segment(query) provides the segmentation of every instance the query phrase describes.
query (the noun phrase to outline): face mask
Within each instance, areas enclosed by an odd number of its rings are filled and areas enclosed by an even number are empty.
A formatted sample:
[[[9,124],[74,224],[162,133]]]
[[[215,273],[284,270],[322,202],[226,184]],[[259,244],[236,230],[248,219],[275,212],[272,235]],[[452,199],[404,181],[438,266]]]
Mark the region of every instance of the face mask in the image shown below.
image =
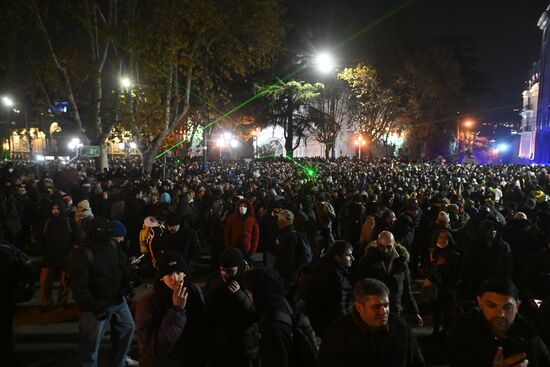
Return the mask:
[[[240,206],[239,211],[241,215],[245,215],[246,214],[248,209],[246,208],[248,207],[241,207]]]

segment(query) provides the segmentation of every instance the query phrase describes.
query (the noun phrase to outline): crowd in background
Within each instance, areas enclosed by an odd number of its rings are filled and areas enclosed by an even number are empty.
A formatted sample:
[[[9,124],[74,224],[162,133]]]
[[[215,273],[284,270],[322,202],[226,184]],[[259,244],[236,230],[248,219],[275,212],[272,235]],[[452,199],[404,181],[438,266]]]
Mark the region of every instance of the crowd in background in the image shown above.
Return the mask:
[[[170,160],[155,166],[151,175],[142,175],[138,161],[120,160],[111,162],[110,170],[96,171],[90,162],[62,165],[20,161],[3,163],[0,172],[0,239],[44,258],[40,274],[40,312],[67,306],[71,292],[80,308],[81,365],[94,365],[107,320],[122,322],[120,360],[126,353],[135,330],[141,365],[200,366],[254,366],[260,359],[262,367],[295,365],[316,359],[320,365],[359,365],[364,357],[383,365],[424,366],[423,355],[403,319],[420,328],[429,313],[435,338],[443,341],[460,339],[451,327],[458,314],[472,314],[482,298],[479,289],[514,294],[513,288],[484,286],[486,279],[510,280],[518,288],[519,312],[523,326],[550,346],[550,176],[546,167],[518,165],[462,165],[340,158],[336,160],[275,159],[232,161]],[[370,296],[387,297],[390,317],[381,312],[390,326],[383,335],[370,334],[369,311],[360,306]],[[316,354],[305,362],[304,355],[296,356],[293,334],[301,321],[312,327],[300,327]],[[131,287],[141,281],[153,281],[154,289],[138,303],[134,316],[122,300],[132,301]],[[194,284],[191,275],[207,260],[213,270],[201,288]],[[356,357],[353,344],[338,335],[367,342],[372,350]],[[529,361],[529,366],[550,363],[543,343],[540,361]],[[4,270],[0,293],[9,292],[10,276]],[[396,363],[384,348],[399,350],[404,359]],[[54,281],[61,282],[57,302],[51,300]],[[3,304],[1,309],[13,317],[14,307]],[[459,366],[457,354],[449,353],[451,365]],[[98,276],[103,270],[114,278],[101,281]],[[352,323],[364,333],[349,334]],[[416,279],[420,294],[412,292]],[[82,271],[89,265],[94,271]]]

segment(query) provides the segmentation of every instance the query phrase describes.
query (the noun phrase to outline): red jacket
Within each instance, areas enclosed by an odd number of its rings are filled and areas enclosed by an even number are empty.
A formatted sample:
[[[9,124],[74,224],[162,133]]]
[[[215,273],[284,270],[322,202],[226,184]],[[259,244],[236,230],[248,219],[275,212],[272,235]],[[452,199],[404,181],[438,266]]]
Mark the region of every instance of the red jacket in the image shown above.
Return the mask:
[[[225,247],[238,247],[243,253],[243,255],[251,255],[255,253],[258,247],[259,235],[259,228],[258,223],[254,215],[254,210],[249,201],[242,199],[237,205],[234,212],[227,217],[224,226],[224,231]],[[248,209],[246,214],[244,216],[239,213],[239,204],[244,203]]]

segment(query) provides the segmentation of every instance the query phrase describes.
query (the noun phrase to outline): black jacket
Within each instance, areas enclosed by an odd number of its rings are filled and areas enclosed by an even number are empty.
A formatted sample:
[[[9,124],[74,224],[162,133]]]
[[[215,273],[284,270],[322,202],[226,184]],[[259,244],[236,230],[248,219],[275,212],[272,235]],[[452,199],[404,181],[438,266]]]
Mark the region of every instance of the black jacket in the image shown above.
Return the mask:
[[[183,224],[182,224],[177,232],[172,234],[168,230],[164,231],[158,242],[158,250],[170,250],[179,252],[184,258],[188,264],[199,260],[201,253],[199,238],[197,232]]]
[[[44,257],[43,267],[47,268],[52,267],[62,270],[66,270],[66,261],[69,253],[73,245],[77,244],[80,240],[80,229],[74,220],[62,214],[55,217],[52,216],[46,220],[43,230],[42,246]]]
[[[482,237],[471,243],[466,249],[463,260],[461,273],[462,285],[462,298],[473,298],[473,292],[475,292],[483,280],[495,276],[512,279],[514,274],[513,259],[510,246],[498,236],[490,247]],[[483,233],[484,229],[488,222],[485,221],[480,224],[480,232]]]
[[[497,351],[499,345],[489,326],[480,311],[476,310],[470,313],[462,315],[456,322],[449,334],[448,344],[449,356],[449,362],[451,367],[484,367],[491,366]],[[532,328],[528,325],[522,317],[518,315],[508,331],[507,336],[520,337],[524,339],[526,344],[526,352],[530,367],[546,367],[550,366],[550,356],[546,347],[540,338]]]
[[[421,351],[411,330],[397,315],[390,314],[388,331],[378,331],[370,329],[360,318],[360,316],[353,312],[337,320],[330,325],[322,341],[318,362],[319,367],[356,367],[370,366],[383,367],[387,366],[396,367],[420,367],[425,365]]]
[[[155,289],[144,296],[139,302],[136,309],[136,332],[140,354],[140,367],[197,367],[206,365],[204,333],[205,329],[204,316],[204,305],[200,291],[194,284],[186,284],[189,295],[185,309],[174,307],[172,301],[173,291],[159,280],[155,285]]]
[[[205,284],[206,316],[210,340],[213,348],[210,357],[211,363],[217,366],[227,364],[231,358],[256,359],[258,350],[258,328],[256,323],[257,315],[253,303],[242,288],[234,294],[230,292],[217,271],[210,275]]]
[[[386,284],[390,291],[389,299],[391,311],[397,313],[403,312],[404,305],[410,315],[419,314],[417,305],[412,293],[409,266],[408,268],[409,254],[406,248],[396,243],[391,259],[391,266],[386,267],[385,261],[380,255],[375,241],[367,246],[365,250],[365,254],[359,262],[352,276],[353,283],[359,280],[367,278],[373,278],[381,281]]]
[[[71,290],[74,298],[82,311],[93,312],[97,314],[104,312],[110,306],[119,304],[123,301],[123,297],[131,288],[131,278],[129,263],[121,245],[111,240],[105,243],[89,241],[73,252],[71,256],[70,269],[69,273]],[[85,245],[90,251],[84,248]]]
[[[286,286],[295,282],[297,278],[300,265],[298,262],[298,253],[297,253],[299,242],[298,234],[295,230],[293,225],[280,229],[279,236],[279,242],[276,260],[274,267],[279,272]]]
[[[348,278],[350,273],[345,268],[332,259],[324,257],[314,271],[308,283],[306,300],[307,312],[312,325],[317,336],[323,336],[329,324],[338,318],[350,312],[353,301],[353,291]]]

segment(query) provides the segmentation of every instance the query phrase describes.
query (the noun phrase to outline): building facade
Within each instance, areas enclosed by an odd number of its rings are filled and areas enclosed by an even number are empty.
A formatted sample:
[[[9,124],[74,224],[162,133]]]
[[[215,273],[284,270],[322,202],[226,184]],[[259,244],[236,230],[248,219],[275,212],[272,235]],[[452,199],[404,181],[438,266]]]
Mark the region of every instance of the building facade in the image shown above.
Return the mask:
[[[540,70],[540,80],[538,102],[536,116],[536,135],[535,140],[534,163],[545,164],[550,164],[550,48],[549,35],[550,5],[541,16],[537,24],[542,32],[542,40],[541,55],[539,64]]]
[[[529,79],[526,83],[526,89],[522,92],[523,102],[522,112],[520,112],[521,120],[521,127],[519,132],[520,138],[519,152],[518,156],[523,159],[532,161],[535,157],[536,133],[536,119],[538,106],[538,102],[540,82],[540,75],[539,62],[533,64],[533,67],[529,74]]]

